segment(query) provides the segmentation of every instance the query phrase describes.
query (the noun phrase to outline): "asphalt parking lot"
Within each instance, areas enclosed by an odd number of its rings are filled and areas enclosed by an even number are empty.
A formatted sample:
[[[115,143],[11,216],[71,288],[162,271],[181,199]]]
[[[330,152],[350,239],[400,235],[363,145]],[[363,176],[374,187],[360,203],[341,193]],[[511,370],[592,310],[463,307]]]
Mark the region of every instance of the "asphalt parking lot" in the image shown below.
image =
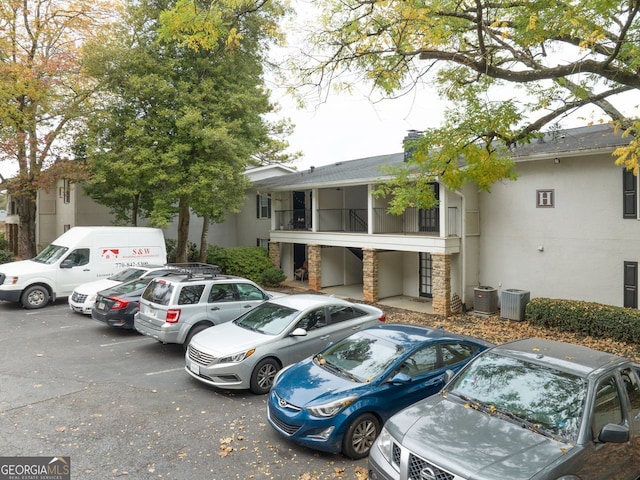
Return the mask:
[[[70,456],[71,478],[84,480],[123,479],[231,480],[236,479],[366,479],[367,460],[352,461],[340,455],[323,454],[291,444],[279,436],[267,423],[265,417],[265,398],[246,391],[221,391],[199,383],[184,372],[183,346],[161,344],[136,332],[115,329],[69,310],[65,298],[43,309],[28,311],[15,304],[0,301],[0,456]]]

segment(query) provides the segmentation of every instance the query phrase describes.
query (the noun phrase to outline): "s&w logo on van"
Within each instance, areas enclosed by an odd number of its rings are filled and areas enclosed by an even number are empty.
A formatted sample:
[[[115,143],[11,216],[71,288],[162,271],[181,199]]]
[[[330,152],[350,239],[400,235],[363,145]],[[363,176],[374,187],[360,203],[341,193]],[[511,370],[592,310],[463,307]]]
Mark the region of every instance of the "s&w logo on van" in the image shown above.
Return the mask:
[[[103,248],[102,250],[101,257],[106,260],[118,259],[120,251],[116,248]]]

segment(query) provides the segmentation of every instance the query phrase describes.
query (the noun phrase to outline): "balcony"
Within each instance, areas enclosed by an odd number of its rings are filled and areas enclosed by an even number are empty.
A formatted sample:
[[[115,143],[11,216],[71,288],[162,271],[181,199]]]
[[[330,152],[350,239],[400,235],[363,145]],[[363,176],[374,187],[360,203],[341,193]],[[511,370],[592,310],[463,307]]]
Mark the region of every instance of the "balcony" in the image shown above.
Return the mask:
[[[316,210],[317,218],[317,226],[312,225],[311,209],[302,210],[281,210],[275,212],[275,222],[281,230],[299,230],[321,232],[369,233],[369,223],[366,209],[320,209]],[[400,234],[409,235],[440,236],[439,209],[423,210],[409,208],[400,216],[392,215],[382,208],[374,208],[372,212],[373,222],[372,234]],[[455,225],[457,208],[448,208],[448,218],[450,225],[448,236],[455,236],[457,230]]]
[[[356,246],[362,248],[371,248],[428,251],[457,252],[460,242],[458,209],[450,206],[447,210],[446,228],[448,234],[441,237],[440,226],[440,210],[436,208],[428,210],[421,210],[414,208],[407,209],[402,216],[390,215],[384,208],[374,208],[371,212],[371,221],[367,209],[317,209],[314,213],[309,209],[274,211],[276,230],[271,232],[271,240],[288,243],[317,244],[335,246]],[[315,212],[315,225],[311,219]]]

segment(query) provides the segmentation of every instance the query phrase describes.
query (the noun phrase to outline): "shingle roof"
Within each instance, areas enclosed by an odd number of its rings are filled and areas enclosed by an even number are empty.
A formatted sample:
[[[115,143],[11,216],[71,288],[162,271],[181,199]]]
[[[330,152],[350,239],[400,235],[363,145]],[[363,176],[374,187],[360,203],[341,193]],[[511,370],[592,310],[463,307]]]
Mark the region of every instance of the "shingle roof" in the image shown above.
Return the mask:
[[[258,181],[254,184],[261,188],[275,190],[289,190],[293,187],[308,188],[320,187],[335,185],[350,185],[367,184],[385,177],[381,167],[401,164],[404,159],[404,152],[389,154],[338,162],[328,165],[311,168],[273,178]],[[614,133],[613,127],[607,124],[603,124],[545,133],[543,137],[528,144],[516,146],[512,151],[512,156],[516,162],[534,160],[575,153],[599,152],[609,150],[613,151],[615,147],[629,143],[629,139]]]

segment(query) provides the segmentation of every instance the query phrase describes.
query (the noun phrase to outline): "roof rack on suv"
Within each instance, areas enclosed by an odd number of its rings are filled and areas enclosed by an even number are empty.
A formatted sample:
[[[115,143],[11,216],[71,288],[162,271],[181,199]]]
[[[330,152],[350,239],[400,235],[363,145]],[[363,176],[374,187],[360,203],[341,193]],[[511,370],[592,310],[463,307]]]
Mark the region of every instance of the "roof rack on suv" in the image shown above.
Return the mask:
[[[175,268],[177,273],[182,274],[186,274],[188,278],[192,278],[193,276],[208,277],[214,277],[220,274],[221,270],[219,266],[215,265],[197,262],[188,262],[184,263],[168,263],[166,267]]]

